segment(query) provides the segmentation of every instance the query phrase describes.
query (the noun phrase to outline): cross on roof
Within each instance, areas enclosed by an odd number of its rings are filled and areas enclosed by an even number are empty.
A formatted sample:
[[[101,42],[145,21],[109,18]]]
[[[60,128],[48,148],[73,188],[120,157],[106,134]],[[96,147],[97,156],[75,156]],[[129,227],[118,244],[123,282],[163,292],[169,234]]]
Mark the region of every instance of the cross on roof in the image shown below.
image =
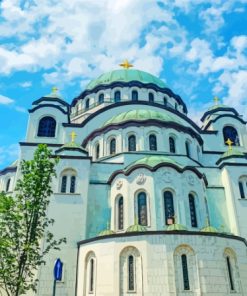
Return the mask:
[[[126,69],[128,69],[132,67],[133,67],[133,65],[129,63],[129,62],[126,58],[120,65],[119,63],[120,66]]]
[[[213,100],[214,100],[215,105],[218,105],[219,101],[219,99],[216,95]]]
[[[76,139],[77,135],[73,130],[70,135],[71,137],[71,142],[74,143],[75,141],[75,137]]]
[[[234,142],[233,143],[229,137],[225,143],[228,145],[229,150],[232,150],[232,145]]]

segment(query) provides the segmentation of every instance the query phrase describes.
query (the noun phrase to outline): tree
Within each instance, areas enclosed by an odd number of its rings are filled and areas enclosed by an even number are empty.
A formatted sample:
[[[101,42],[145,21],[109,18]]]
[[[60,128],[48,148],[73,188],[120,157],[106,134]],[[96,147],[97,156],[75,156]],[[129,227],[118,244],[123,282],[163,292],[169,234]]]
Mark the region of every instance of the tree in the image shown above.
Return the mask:
[[[52,178],[56,176],[55,169],[58,159],[51,158],[51,151],[42,143],[35,151],[33,159],[29,161],[23,160],[20,165],[21,177],[17,182],[13,196],[7,196],[4,192],[0,193],[0,290],[3,289],[8,296],[18,296],[24,294],[30,290],[36,291],[37,281],[35,273],[40,265],[45,263],[45,256],[51,249],[55,249],[59,250],[59,245],[66,242],[65,238],[56,240],[50,231],[50,227],[54,223],[53,219],[47,217],[47,210],[52,192],[51,184]],[[44,238],[44,244],[40,244]]]

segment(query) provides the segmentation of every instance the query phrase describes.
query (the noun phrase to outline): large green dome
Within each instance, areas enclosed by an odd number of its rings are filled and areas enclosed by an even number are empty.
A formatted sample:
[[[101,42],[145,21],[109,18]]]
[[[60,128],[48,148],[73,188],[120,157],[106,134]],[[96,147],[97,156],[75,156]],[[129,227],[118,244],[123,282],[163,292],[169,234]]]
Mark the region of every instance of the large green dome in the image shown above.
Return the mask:
[[[165,83],[162,80],[155,76],[149,73],[140,70],[132,69],[121,69],[117,70],[114,70],[110,72],[105,73],[101,75],[96,79],[92,80],[86,87],[86,90],[90,90],[96,87],[101,84],[106,85],[110,84],[114,82],[123,82],[138,81],[142,83],[147,84],[151,83],[156,85],[159,87],[163,88],[167,87]]]
[[[175,122],[179,123],[179,120],[173,116],[164,112],[155,111],[153,110],[139,109],[137,110],[133,110],[121,113],[113,117],[104,123],[103,127],[104,126],[111,124],[117,124],[128,121],[133,120],[141,121],[148,120],[158,120],[166,122]]]

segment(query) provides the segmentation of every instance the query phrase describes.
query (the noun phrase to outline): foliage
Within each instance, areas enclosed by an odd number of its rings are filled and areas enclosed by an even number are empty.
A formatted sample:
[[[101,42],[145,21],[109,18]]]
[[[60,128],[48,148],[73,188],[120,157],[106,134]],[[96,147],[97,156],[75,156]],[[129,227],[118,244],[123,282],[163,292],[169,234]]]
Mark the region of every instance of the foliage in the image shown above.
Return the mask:
[[[45,144],[40,144],[34,154],[34,158],[28,161],[24,160],[20,163],[21,178],[17,181],[14,193],[10,197],[3,192],[0,194],[0,287],[10,296],[16,296],[24,294],[30,290],[35,291],[37,284],[36,273],[39,266],[45,263],[44,256],[52,249],[59,249],[59,245],[63,242],[66,242],[65,238],[56,240],[53,234],[49,231],[50,227],[55,221],[47,217],[47,210],[52,192],[51,184],[52,178],[56,176],[55,171],[55,166],[59,160],[51,158],[51,152]],[[44,237],[44,244],[41,243]]]

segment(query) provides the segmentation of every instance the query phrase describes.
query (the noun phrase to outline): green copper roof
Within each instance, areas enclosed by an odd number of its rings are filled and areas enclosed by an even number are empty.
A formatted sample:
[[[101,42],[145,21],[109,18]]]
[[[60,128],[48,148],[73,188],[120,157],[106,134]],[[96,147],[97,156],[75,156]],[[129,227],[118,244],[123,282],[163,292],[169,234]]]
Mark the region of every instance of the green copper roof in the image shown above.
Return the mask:
[[[84,149],[78,144],[74,142],[68,142],[70,143],[66,143],[60,148],[76,148],[80,149],[84,151],[87,151]]]
[[[214,110],[220,108],[229,108],[229,106],[221,104],[216,104],[218,105],[214,105],[209,108],[208,111]]]
[[[230,156],[244,156],[246,155],[242,152],[234,148],[230,149],[229,149],[219,158],[222,159],[223,159]]]
[[[135,120],[142,121],[151,119],[152,120],[158,120],[166,122],[175,122],[180,123],[179,119],[178,119],[171,115],[166,113],[165,111],[163,112],[155,111],[153,110],[139,109],[137,110],[133,110],[121,113],[117,115],[116,115],[104,123],[103,126],[105,126],[111,124],[118,124],[124,122],[130,121],[131,120]]]
[[[165,83],[162,80],[155,76],[149,73],[140,70],[132,69],[120,69],[118,70],[114,70],[110,72],[105,73],[101,75],[96,79],[92,80],[86,87],[86,90],[90,90],[101,84],[107,85],[112,83],[115,82],[124,82],[137,81],[141,82],[145,84],[151,83],[163,88],[167,87]]]
[[[203,228],[199,231],[204,232],[208,232],[217,233],[218,231],[215,227],[211,226],[207,226]]]
[[[139,224],[136,224],[129,226],[126,231],[127,232],[145,232],[147,231],[146,227]]]
[[[160,155],[151,155],[153,156],[148,156],[140,159],[132,163],[125,168],[128,169],[131,167],[138,165],[146,165],[152,168],[161,163],[169,163],[177,166],[181,168],[183,167],[180,164],[174,160],[164,156]]]
[[[187,229],[184,225],[175,223],[176,224],[172,224],[168,226],[166,230],[169,231],[175,231],[173,230],[177,231],[182,230],[187,230]]]
[[[113,230],[107,229],[106,229],[102,231],[97,235],[100,236],[104,236],[116,234]]]

